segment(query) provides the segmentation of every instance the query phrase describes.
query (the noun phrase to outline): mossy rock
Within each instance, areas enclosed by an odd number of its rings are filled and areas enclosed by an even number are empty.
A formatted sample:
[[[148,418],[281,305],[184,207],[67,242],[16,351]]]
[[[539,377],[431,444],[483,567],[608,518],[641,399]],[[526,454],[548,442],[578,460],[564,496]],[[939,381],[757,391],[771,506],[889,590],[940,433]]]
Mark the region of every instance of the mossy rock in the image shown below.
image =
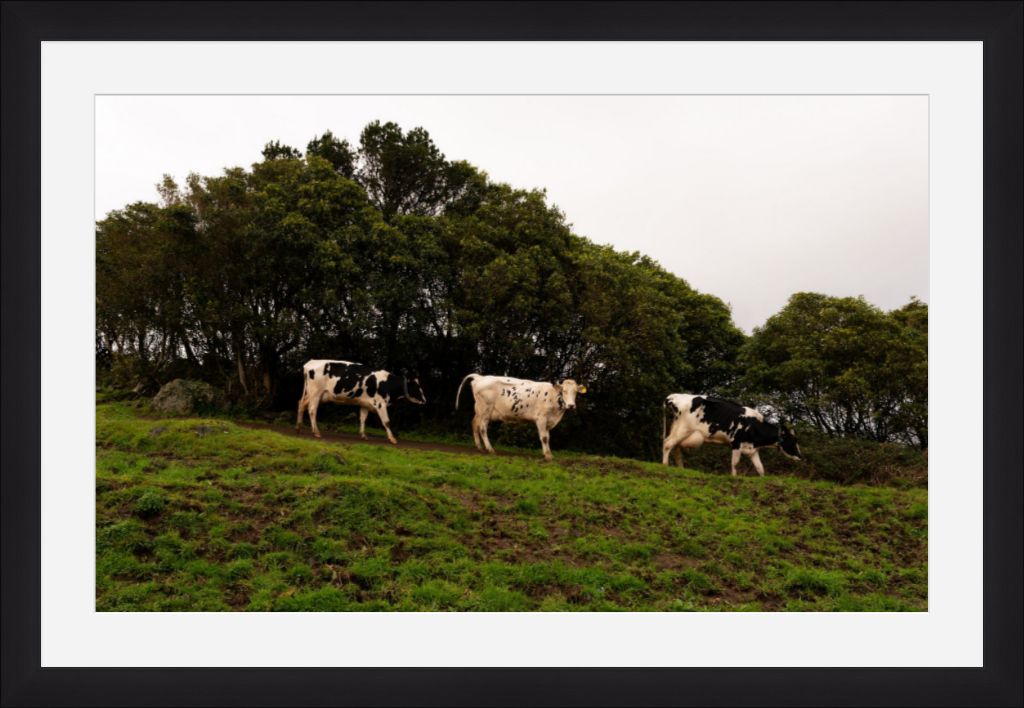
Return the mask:
[[[170,415],[187,415],[206,412],[222,408],[224,404],[222,394],[214,387],[204,382],[185,379],[175,379],[161,387],[152,402],[153,409],[160,413]]]

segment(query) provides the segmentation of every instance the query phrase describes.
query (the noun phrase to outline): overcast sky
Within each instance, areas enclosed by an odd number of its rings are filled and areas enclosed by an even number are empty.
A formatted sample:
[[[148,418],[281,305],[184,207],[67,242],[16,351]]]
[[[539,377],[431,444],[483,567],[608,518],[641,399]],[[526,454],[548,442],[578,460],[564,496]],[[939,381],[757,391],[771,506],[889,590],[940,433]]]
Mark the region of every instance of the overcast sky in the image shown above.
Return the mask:
[[[181,182],[190,171],[212,176],[228,166],[248,166],[259,160],[263,144],[275,139],[298,148],[326,130],[357,144],[360,131],[370,120],[395,121],[405,129],[422,125],[449,159],[466,159],[497,180],[524,188],[544,188],[578,233],[596,242],[647,254],[703,292],[713,293],[730,304],[736,323],[748,332],[782,307],[791,292],[814,291],[842,296],[859,295],[888,310],[903,305],[912,295],[928,300],[928,109],[926,97],[734,96],[109,96],[96,99],[96,209],[98,217],[136,200],[157,201],[155,185],[166,172]]]

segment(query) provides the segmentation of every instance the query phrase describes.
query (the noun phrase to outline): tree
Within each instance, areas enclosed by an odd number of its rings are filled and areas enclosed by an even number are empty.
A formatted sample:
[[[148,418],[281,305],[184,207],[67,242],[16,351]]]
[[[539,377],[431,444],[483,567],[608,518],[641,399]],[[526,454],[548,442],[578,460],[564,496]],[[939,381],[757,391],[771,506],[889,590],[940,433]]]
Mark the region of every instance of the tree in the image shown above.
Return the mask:
[[[882,441],[899,441],[927,447],[927,306],[915,300],[902,309],[887,314],[860,298],[839,298],[813,293],[797,293],[749,339],[741,354],[742,388],[792,417],[804,421],[833,436],[856,436]]]
[[[191,210],[179,204],[170,204],[163,208],[151,204],[137,203],[112,213],[97,226],[96,272],[97,337],[102,348],[112,353],[133,355],[133,374],[150,386],[159,384],[163,370],[183,352],[191,362],[197,361],[189,340],[190,314],[185,295],[190,264],[189,245],[195,224]]]
[[[189,176],[186,190],[179,190],[169,179],[160,184],[164,205],[138,204],[111,214],[97,226],[97,326],[102,345],[114,352],[132,354],[142,366],[145,378],[158,379],[164,364],[180,356],[246,400],[268,404],[274,399],[283,368],[300,345],[333,346],[339,341],[361,341],[363,333],[352,330],[365,308],[359,285],[356,246],[380,219],[358,184],[340,174],[330,162],[314,154],[304,160],[269,152],[270,156],[249,171],[233,167],[217,177]]]
[[[281,159],[297,159],[301,158],[301,153],[296,149],[283,144],[278,141],[271,141],[266,144],[262,151],[263,158],[267,161]]]
[[[890,396],[902,401],[897,413],[894,427],[899,431],[895,436],[898,441],[927,449],[928,440],[928,305],[913,297],[908,304],[889,314],[902,328],[901,345],[889,354],[891,361],[889,365],[900,374],[898,379],[894,377],[889,380]]]
[[[584,403],[586,426],[572,418],[562,422],[561,437],[584,449],[625,454],[648,454],[657,447],[662,399],[672,390],[706,390],[729,379],[743,335],[732,323],[728,309],[718,298],[702,295],[646,257],[596,245],[572,233],[560,211],[547,203],[544,192],[517,190],[505,185],[491,185],[479,198],[477,208],[467,215],[447,212],[443,241],[451,268],[441,267],[452,309],[449,315],[456,337],[446,341],[445,361],[457,362],[460,370],[452,373],[452,392],[464,373],[474,371],[550,380],[572,377],[586,383],[590,390]]]
[[[475,176],[476,172],[465,163],[449,163],[423,128],[416,128],[404,133],[396,123],[375,121],[365,127],[361,134],[359,156],[361,160],[358,179],[386,221],[392,221],[398,214],[436,215],[449,203],[459,198]]]
[[[349,179],[354,178],[357,155],[350,145],[347,140],[336,138],[331,131],[326,131],[323,135],[310,141],[307,145],[306,154],[307,159],[311,156],[316,156],[326,160],[340,174]]]

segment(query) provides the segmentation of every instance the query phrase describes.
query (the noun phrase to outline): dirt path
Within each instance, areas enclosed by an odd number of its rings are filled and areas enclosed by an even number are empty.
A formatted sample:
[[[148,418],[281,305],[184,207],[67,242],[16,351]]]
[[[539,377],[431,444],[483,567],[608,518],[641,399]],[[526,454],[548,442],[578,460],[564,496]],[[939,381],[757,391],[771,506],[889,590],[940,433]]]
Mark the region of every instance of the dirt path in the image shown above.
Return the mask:
[[[458,445],[442,443],[407,440],[399,439],[397,447],[401,449],[412,449],[438,451],[477,455],[486,455],[471,445]],[[347,444],[365,444],[383,446],[390,446],[385,436],[376,436],[370,431],[366,440],[361,439],[356,433],[329,432],[322,430],[322,440]],[[242,427],[259,430],[268,430],[289,436],[315,440],[309,429],[305,427],[301,433],[296,432],[295,426],[286,424],[239,422],[235,423]],[[539,460],[543,459],[538,449],[536,456],[525,452],[499,451],[495,452],[497,456],[525,457],[535,457]]]

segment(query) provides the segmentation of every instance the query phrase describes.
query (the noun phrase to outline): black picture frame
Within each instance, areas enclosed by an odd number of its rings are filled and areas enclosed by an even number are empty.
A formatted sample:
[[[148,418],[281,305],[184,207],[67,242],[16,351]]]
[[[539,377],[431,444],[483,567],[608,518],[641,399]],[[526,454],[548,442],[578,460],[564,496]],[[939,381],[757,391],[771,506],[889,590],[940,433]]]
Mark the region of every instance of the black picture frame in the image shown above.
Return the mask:
[[[1022,284],[1022,20],[1022,2],[585,2],[310,3],[306,2],[2,2],[2,370],[2,705],[488,705],[1022,705],[1022,623]],[[943,669],[547,669],[85,669],[40,667],[40,406],[38,395],[40,319],[40,40],[393,40],[980,40],[984,42],[984,411],[963,411],[964,416],[984,416],[984,668]],[[47,412],[46,425],[68,425],[57,412]]]

